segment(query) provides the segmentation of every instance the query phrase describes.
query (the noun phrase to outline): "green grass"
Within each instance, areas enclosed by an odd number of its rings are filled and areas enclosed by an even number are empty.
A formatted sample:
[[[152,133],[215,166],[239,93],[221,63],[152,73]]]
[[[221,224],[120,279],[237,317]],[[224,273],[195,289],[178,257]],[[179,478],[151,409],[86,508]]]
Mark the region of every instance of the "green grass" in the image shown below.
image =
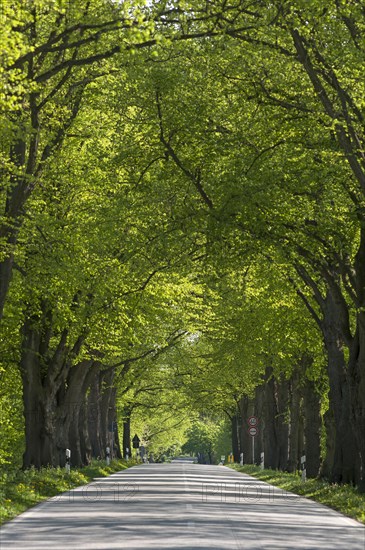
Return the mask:
[[[323,504],[365,524],[365,495],[358,492],[356,488],[349,485],[345,485],[331,484],[325,481],[314,479],[309,479],[305,482],[301,482],[301,476],[296,473],[292,474],[276,470],[261,470],[260,467],[250,465],[240,466],[235,464],[228,466],[236,470],[253,476],[263,481],[279,487],[283,489],[308,498]]]
[[[39,470],[34,469],[24,470],[6,470],[0,471],[0,525],[16,516],[38,503],[49,498],[71,489],[88,483],[97,477],[105,477],[113,473],[127,468],[136,464],[135,461],[114,460],[108,467],[104,462],[95,460],[90,465],[80,469],[72,469],[69,475],[64,468],[43,468]]]

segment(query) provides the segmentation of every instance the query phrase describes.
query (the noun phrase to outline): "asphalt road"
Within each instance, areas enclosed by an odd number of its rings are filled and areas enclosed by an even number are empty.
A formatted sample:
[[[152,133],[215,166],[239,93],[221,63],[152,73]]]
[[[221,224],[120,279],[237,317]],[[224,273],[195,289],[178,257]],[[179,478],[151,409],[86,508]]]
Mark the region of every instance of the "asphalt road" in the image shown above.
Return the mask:
[[[181,462],[169,464],[153,464],[137,466],[69,492],[38,505],[2,527],[0,549],[73,550],[153,549],[228,550],[292,550],[296,549],[317,550],[365,550],[365,527],[325,507],[303,498],[283,492],[279,489],[221,466],[207,466]]]

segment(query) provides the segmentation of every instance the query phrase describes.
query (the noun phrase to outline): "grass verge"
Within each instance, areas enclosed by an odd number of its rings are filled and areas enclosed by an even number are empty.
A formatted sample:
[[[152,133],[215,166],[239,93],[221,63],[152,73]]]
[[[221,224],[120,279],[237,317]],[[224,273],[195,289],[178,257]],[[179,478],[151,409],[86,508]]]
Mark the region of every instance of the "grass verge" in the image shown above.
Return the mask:
[[[309,479],[305,482],[301,482],[301,476],[296,473],[292,474],[276,470],[271,470],[267,469],[261,470],[260,467],[249,465],[240,466],[235,464],[228,466],[238,471],[248,474],[268,483],[279,487],[285,490],[305,497],[314,500],[342,513],[345,515],[365,524],[365,495],[358,493],[357,489],[349,485],[345,485],[331,484],[321,480],[313,479]]]
[[[127,468],[136,464],[134,461],[113,460],[108,467],[104,462],[95,460],[88,466],[78,469],[72,469],[69,475],[64,468],[44,468],[37,470],[33,468],[25,471],[19,470],[8,470],[0,471],[0,525],[5,522],[15,517],[26,510],[42,501],[79,486],[87,484],[97,477],[104,477]]]

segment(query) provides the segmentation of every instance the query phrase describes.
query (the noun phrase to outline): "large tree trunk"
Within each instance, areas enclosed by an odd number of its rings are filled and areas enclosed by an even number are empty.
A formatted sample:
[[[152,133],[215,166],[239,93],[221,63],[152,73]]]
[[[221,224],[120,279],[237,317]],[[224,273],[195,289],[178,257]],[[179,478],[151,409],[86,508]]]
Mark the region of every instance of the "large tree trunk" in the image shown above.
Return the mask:
[[[359,474],[358,484],[360,492],[365,493],[365,221],[362,222],[360,242],[354,265],[356,276],[356,292],[358,304],[357,310],[356,331],[350,347],[350,355],[348,369],[349,388],[351,401],[351,418],[359,452]]]
[[[358,313],[358,323],[357,332],[355,336],[355,340],[350,351],[349,370],[349,387],[351,399],[351,418],[353,431],[356,437],[357,449],[359,449],[358,461],[359,467],[358,466],[359,476],[356,480],[361,493],[365,493],[365,313]]]
[[[278,445],[276,427],[276,418],[278,413],[275,395],[276,388],[272,368],[268,367],[265,374],[265,404],[264,408],[265,430],[265,439],[264,443],[265,463],[266,467],[277,470],[279,462],[278,457],[279,456],[278,449]]]
[[[265,455],[265,466],[274,469],[285,469],[288,461],[288,393],[289,383],[283,376],[280,381],[276,380],[273,374],[273,370],[270,366],[266,371],[265,376],[265,383],[260,391],[261,407],[262,412],[257,408],[257,416],[259,419],[259,433],[262,432],[263,444],[263,448]],[[256,461],[260,462],[260,448],[258,448]],[[260,436],[256,439],[260,443]]]
[[[234,459],[235,462],[239,462],[239,436],[238,432],[239,426],[239,415],[236,413],[231,416],[231,435],[232,451]]]
[[[330,406],[332,408],[335,428],[334,455],[333,463],[330,467],[330,481],[340,483],[359,483],[359,450],[351,419],[351,398],[342,340],[338,331],[338,311],[331,292],[327,293],[325,304],[323,325],[324,340],[328,355],[329,396]]]
[[[118,428],[114,435],[115,435],[115,444],[116,454],[116,458],[121,459],[123,458],[121,449],[120,438],[119,425],[118,423]]]
[[[299,379],[300,381],[298,370],[295,369],[290,382],[290,419],[289,442],[289,455],[287,469],[290,472],[294,472],[298,469],[299,461],[299,454],[300,428],[299,424],[300,410],[300,400]]]
[[[288,419],[289,411],[289,381],[282,377],[277,383],[277,404],[278,414],[276,426],[277,433],[278,455],[278,468],[282,470],[286,470],[288,462],[288,451],[289,429]]]
[[[3,261],[0,261],[0,321],[1,321],[3,314],[7,296],[12,276],[13,265],[14,261],[14,256],[11,252]],[[15,245],[17,240],[17,235],[16,233],[13,235],[9,235],[5,234],[6,242],[12,249]],[[0,232],[0,238],[2,236]]]
[[[24,404],[26,449],[23,458],[23,467],[57,466],[65,464],[65,451],[69,444],[69,427],[78,403],[81,403],[84,397],[82,393],[84,378],[89,370],[86,366],[84,370],[76,368],[70,373],[72,359],[78,354],[84,337],[79,337],[70,351],[67,344],[68,332],[65,328],[59,337],[57,347],[52,351],[50,347],[52,332],[52,317],[45,303],[41,303],[43,314],[36,318],[27,318],[23,326],[22,351],[21,355],[20,368],[23,384],[23,396]],[[67,383],[66,380],[69,373],[70,377]]]
[[[335,451],[336,429],[335,424],[333,406],[330,400],[328,409],[323,417],[326,436],[326,451],[324,459],[321,466],[320,473],[320,477],[328,480],[331,479],[332,472],[332,468],[334,463]]]
[[[88,428],[88,409],[86,400],[84,400],[79,415],[79,436],[81,452],[81,463],[85,465],[89,465],[91,461],[92,457],[92,452],[91,445]]]
[[[101,400],[101,392],[102,374],[100,371],[92,381],[87,402],[88,414],[88,430],[91,447],[91,453],[93,458],[101,458],[103,454],[101,435],[101,414],[100,410]]]
[[[10,151],[10,157],[11,161],[17,169],[18,174],[12,174],[10,178],[10,185],[8,188],[4,212],[2,214],[2,221],[0,225],[0,240],[7,246],[7,255],[0,262],[0,321],[2,318],[5,304],[11,280],[14,261],[14,250],[17,243],[19,230],[22,220],[24,205],[27,197],[25,193],[25,188],[30,187],[25,178],[18,175],[25,172],[26,152],[26,144],[24,139],[16,139]],[[19,132],[25,133],[25,129],[19,128]],[[21,117],[20,111],[17,116]]]
[[[316,389],[314,382],[306,379],[303,392],[304,392],[304,403],[303,403],[305,414],[305,443],[306,465],[306,473],[309,478],[315,478],[318,476],[320,467],[320,445],[321,425],[320,402],[320,397]]]
[[[100,456],[105,457],[107,447],[113,448],[113,444],[114,436],[111,430],[111,423],[116,420],[115,415],[115,405],[112,399],[113,382],[115,373],[115,369],[109,369],[102,372],[101,377],[102,382],[101,386],[102,390],[100,408],[100,414],[101,418],[100,425],[101,445],[102,447]],[[114,456],[114,449],[113,454]]]
[[[265,389],[264,385],[261,385],[256,388],[255,392],[254,405],[254,415],[258,420],[258,434],[255,438],[255,462],[260,464],[261,460],[261,453],[264,452],[264,440],[265,428],[264,409]]]
[[[20,365],[20,369],[23,385],[23,394],[25,425],[25,451],[23,457],[23,468],[34,466],[38,468],[46,465],[59,466],[59,460],[56,443],[56,433],[55,398],[59,383],[54,380],[54,371],[51,371],[51,377],[44,373],[43,357],[41,351],[44,343],[41,329],[39,325],[39,319],[29,319],[24,323],[23,330],[22,351]],[[62,355],[63,342],[60,342],[60,354]]]
[[[20,365],[23,387],[23,397],[25,424],[25,451],[23,457],[23,467],[27,468],[33,465],[38,469],[41,465],[41,442],[44,436],[43,424],[44,414],[44,389],[42,385],[38,350],[39,352],[40,337],[39,332],[32,329],[29,322],[23,327],[23,351]]]
[[[84,394],[85,395],[80,413],[79,424],[79,430],[81,445],[82,460],[84,464],[89,464],[94,455],[92,445],[90,432],[89,413],[89,398],[93,391],[93,388],[98,384],[101,364],[96,360],[90,370]]]
[[[130,407],[125,407],[124,411],[123,420],[123,457],[126,458],[127,454],[130,458],[131,456],[131,415],[132,411]]]
[[[113,458],[122,458],[121,449],[120,449],[118,432],[119,428],[117,415],[116,396],[117,395],[115,386],[112,386],[109,390],[110,393],[109,398],[109,405],[108,424],[109,434],[111,437],[111,446],[113,446]],[[112,383],[114,378],[115,373],[113,370],[113,376]]]
[[[62,425],[62,432],[67,433],[67,438],[71,452],[71,463],[75,466],[81,466],[85,465],[84,457],[85,453],[85,447],[80,438],[80,427],[85,396],[90,385],[96,373],[98,366],[91,360],[84,360],[71,368],[69,374],[67,384],[67,391],[64,399],[63,408],[63,413],[61,421]],[[61,454],[65,450],[60,446]]]

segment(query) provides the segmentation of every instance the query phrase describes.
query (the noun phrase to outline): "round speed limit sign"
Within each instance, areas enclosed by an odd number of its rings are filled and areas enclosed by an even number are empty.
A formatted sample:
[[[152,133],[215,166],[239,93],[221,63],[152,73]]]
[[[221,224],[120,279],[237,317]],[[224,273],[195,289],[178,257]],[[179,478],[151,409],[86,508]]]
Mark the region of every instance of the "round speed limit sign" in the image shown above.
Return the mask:
[[[252,417],[249,417],[247,421],[250,427],[251,426],[257,426],[258,424],[258,418],[254,416],[250,416]]]

